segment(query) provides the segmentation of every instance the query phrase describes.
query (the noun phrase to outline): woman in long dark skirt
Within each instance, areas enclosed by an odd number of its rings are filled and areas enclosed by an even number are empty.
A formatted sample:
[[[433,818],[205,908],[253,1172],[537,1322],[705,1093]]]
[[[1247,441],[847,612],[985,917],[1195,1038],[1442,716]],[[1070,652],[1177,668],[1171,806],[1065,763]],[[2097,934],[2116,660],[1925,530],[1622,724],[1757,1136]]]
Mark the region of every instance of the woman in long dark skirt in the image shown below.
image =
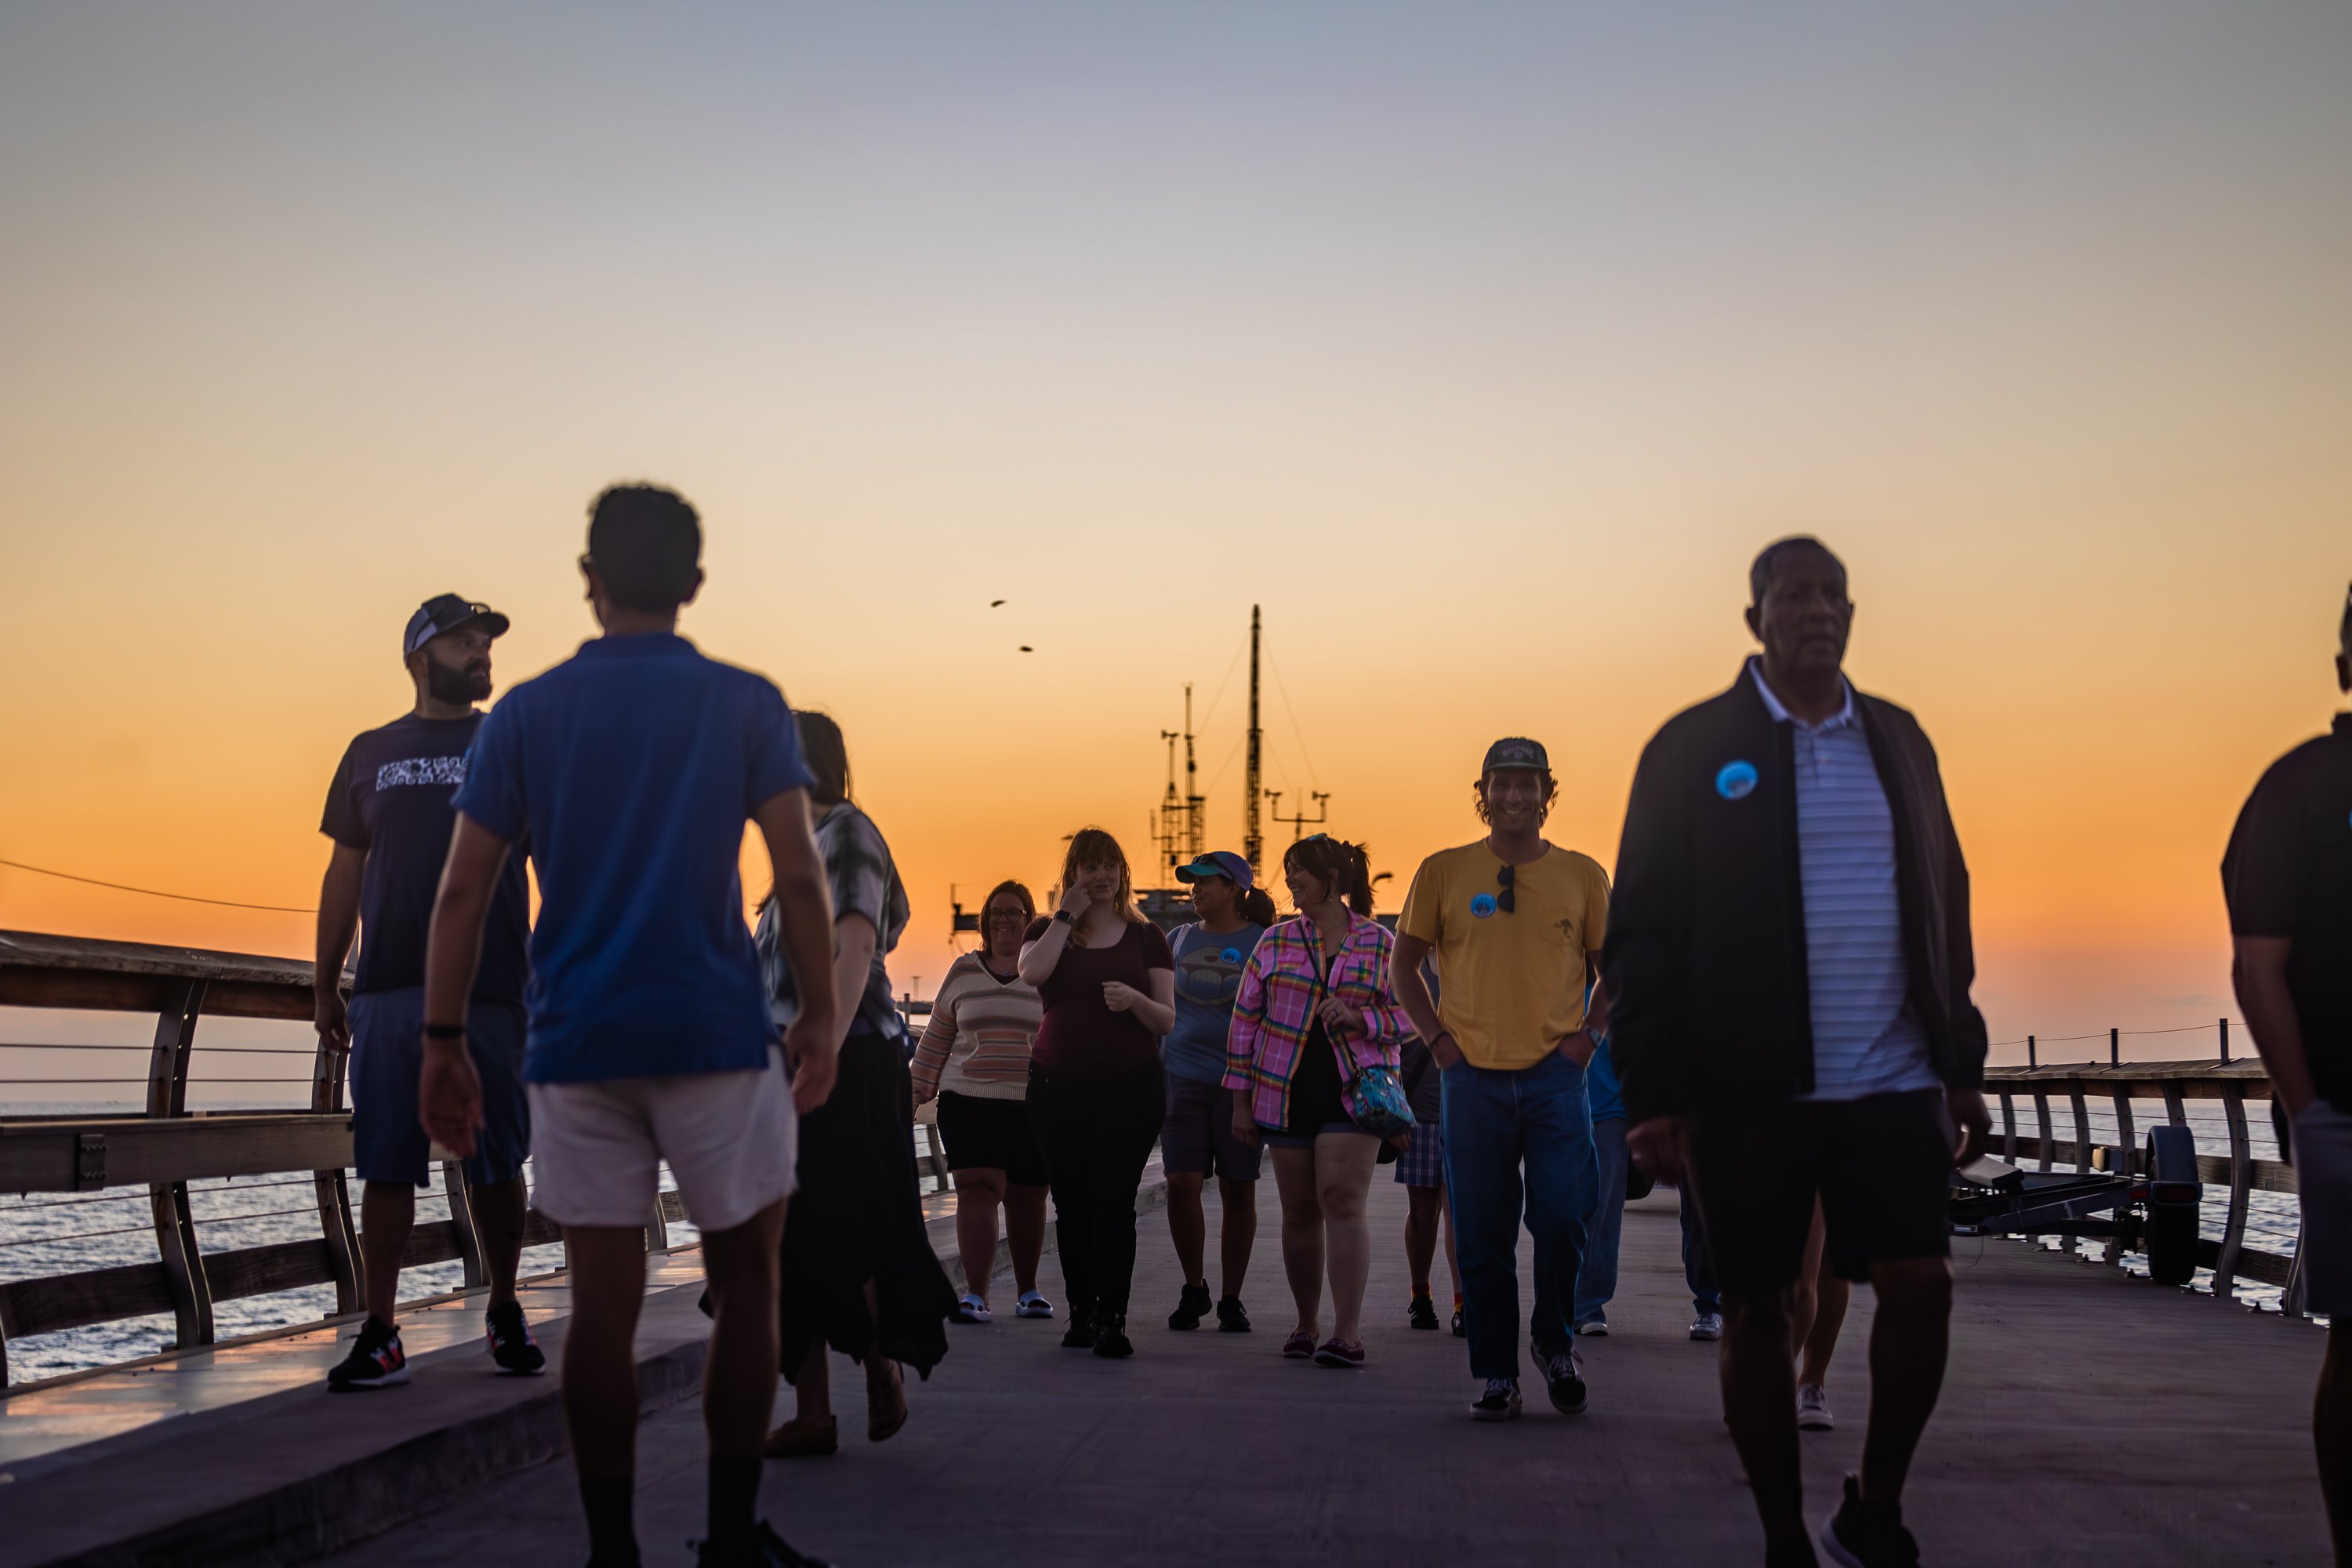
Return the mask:
[[[789,1205],[782,1249],[782,1365],[796,1394],[796,1415],[770,1436],[771,1457],[804,1457],[835,1452],[838,1426],[831,1406],[827,1346],[862,1364],[866,1377],[869,1439],[881,1442],[902,1427],[908,1415],[902,1366],[925,1378],[948,1351],[944,1323],[955,1309],[956,1294],[926,1235],[913,1157],[911,1081],[903,1025],[894,1003],[884,961],[907,924],[910,910],[886,843],[870,818],[851,802],[845,745],[835,721],[820,712],[797,714],[802,746],[814,775],[815,835],[828,870],[835,921],[836,994],[860,999],[846,1026],[835,1087],[825,1104],[799,1121],[798,1189]],[[796,1013],[796,993],[771,910],[763,909],[756,935],[781,1025]]]

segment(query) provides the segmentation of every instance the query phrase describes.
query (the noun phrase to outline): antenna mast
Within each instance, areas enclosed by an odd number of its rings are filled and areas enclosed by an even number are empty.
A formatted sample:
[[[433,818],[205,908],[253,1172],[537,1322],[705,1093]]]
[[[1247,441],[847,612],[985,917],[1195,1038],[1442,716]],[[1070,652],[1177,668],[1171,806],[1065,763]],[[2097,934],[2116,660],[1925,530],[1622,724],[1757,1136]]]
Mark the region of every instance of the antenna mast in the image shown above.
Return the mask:
[[[1177,792],[1175,763],[1176,742],[1190,739],[1179,732],[1162,731],[1160,735],[1169,744],[1169,774],[1165,795],[1157,815],[1153,834],[1161,856],[1163,875],[1171,874],[1176,868],[1186,863],[1178,854],[1188,835],[1182,819],[1184,808]]]
[[[1192,711],[1192,686],[1188,681],[1185,686],[1184,763],[1185,787],[1185,851],[1188,863],[1198,860],[1205,850],[1204,798],[1198,791]]]
[[[1260,872],[1263,846],[1260,826],[1260,803],[1262,792],[1262,739],[1260,724],[1260,656],[1261,625],[1260,607],[1253,605],[1250,651],[1249,721],[1246,741],[1245,817],[1244,856],[1255,875]]]

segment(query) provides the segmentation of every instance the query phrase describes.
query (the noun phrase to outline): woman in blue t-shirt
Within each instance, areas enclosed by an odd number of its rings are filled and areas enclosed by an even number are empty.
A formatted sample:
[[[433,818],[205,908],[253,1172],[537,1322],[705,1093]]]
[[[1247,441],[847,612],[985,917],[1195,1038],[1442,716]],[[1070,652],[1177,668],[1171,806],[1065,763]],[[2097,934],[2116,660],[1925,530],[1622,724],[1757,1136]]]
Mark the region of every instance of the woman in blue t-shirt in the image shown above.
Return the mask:
[[[1239,1297],[1256,1232],[1255,1183],[1260,1175],[1260,1150],[1234,1132],[1231,1092],[1223,1088],[1230,1023],[1243,970],[1276,912],[1272,898],[1255,887],[1248,861],[1231,851],[1213,851],[1176,870],[1177,879],[1190,885],[1198,921],[1177,927],[1169,937],[1175,965],[1175,1026],[1161,1043],[1167,1100],[1161,1142],[1169,1228],[1185,1280],[1170,1328],[1195,1330],[1212,1308],[1205,1275],[1203,1188],[1213,1170],[1220,1183],[1222,1293],[1214,1310],[1221,1331],[1247,1331],[1251,1326]]]

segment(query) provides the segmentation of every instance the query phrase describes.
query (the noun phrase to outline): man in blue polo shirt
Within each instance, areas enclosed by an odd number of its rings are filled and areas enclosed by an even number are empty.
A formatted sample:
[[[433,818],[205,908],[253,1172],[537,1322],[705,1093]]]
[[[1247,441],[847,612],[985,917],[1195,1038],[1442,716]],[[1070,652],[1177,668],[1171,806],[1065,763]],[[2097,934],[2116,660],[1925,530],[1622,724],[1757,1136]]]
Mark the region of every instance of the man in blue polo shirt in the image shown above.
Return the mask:
[[[644,1288],[643,1235],[665,1159],[702,1238],[713,1323],[703,1405],[711,1458],[706,1565],[807,1563],[755,1515],[762,1446],[778,1376],[778,1247],[795,1164],[796,1112],[821,1105],[832,1087],[837,1037],[829,893],[807,816],[809,784],[793,717],[777,688],[757,675],[707,658],[675,631],[678,614],[701,584],[699,521],[692,507],[666,489],[625,485],[594,502],[583,569],[603,636],[501,701],[476,737],[432,925],[425,981],[421,1107],[428,1131],[463,1153],[482,1126],[480,1087],[465,1051],[464,1007],[490,896],[515,844],[527,838],[542,900],[532,940],[526,1066],[541,1210],[566,1228],[574,1310],[563,1348],[563,1390],[595,1568],[630,1568],[638,1562],[632,1516],[636,1396],[633,1340]],[[772,862],[782,942],[804,993],[780,1054],[737,870],[745,820],[757,822]]]

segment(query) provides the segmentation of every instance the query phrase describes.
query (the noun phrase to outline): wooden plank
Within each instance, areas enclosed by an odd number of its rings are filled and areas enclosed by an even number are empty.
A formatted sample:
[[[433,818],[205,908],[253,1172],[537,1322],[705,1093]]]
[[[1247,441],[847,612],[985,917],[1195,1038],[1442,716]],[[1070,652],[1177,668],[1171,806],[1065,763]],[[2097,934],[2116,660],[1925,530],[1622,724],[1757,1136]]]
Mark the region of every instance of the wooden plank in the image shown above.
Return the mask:
[[[315,1238],[205,1255],[204,1263],[214,1300],[231,1300],[334,1282],[333,1258],[326,1241]]]
[[[2250,1162],[2249,1183],[2251,1189],[2290,1194],[2297,1192],[2293,1168],[2283,1162],[2256,1158]],[[2231,1178],[2231,1163],[2228,1157],[2200,1153],[2197,1156],[2200,1179],[2209,1185],[2227,1188]],[[2074,1162],[2077,1157],[2075,1145],[2071,1140],[2053,1140],[2050,1156],[2054,1163]],[[2022,1133],[2018,1140],[2020,1159],[2033,1159],[2039,1154],[2039,1139]],[[2133,1170],[2141,1169],[2136,1155]]]
[[[80,1134],[89,1133],[105,1138],[106,1184],[116,1187],[226,1176],[346,1168],[352,1159],[350,1113],[289,1112],[246,1116],[0,1121],[0,1191],[26,1193],[79,1191],[77,1176]]]
[[[0,1329],[11,1339],[83,1327],[135,1316],[172,1313],[173,1307],[170,1281],[160,1262],[147,1262],[0,1284]]]
[[[0,970],[86,972],[212,981],[226,980],[310,991],[315,968],[308,960],[17,931],[0,931]]]

